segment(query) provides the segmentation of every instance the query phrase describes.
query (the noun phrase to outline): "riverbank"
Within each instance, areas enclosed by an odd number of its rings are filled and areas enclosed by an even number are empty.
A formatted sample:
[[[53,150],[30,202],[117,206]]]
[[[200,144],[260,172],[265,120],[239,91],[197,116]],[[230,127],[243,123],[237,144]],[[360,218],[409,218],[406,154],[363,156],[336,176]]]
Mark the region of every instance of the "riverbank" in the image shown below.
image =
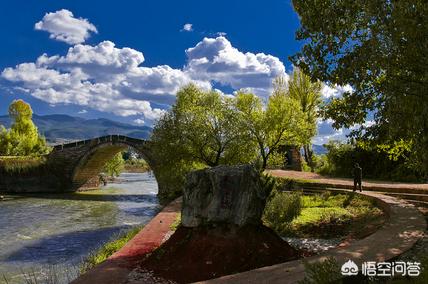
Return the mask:
[[[113,284],[124,283],[128,281],[129,274],[137,267],[140,260],[149,253],[158,247],[172,235],[172,226],[176,220],[181,208],[181,199],[177,199],[167,206],[154,218],[130,241],[121,249],[115,253],[105,261],[93,269],[82,275],[71,284],[90,284],[94,283]],[[145,282],[148,283],[155,283],[153,282]],[[148,278],[150,275],[146,275]]]

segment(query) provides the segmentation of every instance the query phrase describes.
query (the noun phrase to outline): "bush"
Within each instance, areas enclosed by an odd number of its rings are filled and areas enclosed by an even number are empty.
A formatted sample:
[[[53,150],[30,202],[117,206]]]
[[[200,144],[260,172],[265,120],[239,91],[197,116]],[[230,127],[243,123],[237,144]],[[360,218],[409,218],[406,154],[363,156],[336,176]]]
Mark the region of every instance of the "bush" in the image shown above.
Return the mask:
[[[305,270],[305,278],[297,283],[301,284],[314,284],[341,283],[341,272],[340,267],[336,260],[332,256],[322,262],[311,264],[307,262],[304,262]]]
[[[263,220],[265,224],[279,233],[285,232],[289,227],[291,222],[298,216],[300,215],[302,208],[302,204],[301,193],[299,192],[288,193],[275,191],[273,195],[266,205],[263,216]]]

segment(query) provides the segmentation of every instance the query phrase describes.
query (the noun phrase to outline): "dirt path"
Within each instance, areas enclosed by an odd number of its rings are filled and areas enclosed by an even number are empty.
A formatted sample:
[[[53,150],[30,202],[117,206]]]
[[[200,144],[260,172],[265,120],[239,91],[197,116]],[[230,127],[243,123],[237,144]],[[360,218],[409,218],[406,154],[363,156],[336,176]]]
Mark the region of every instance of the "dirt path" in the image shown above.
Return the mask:
[[[335,186],[343,186],[347,188],[353,187],[353,180],[344,178],[334,178],[322,176],[318,174],[309,172],[304,172],[285,170],[268,170],[267,172],[276,177],[281,177],[295,179],[300,179]],[[408,189],[421,191],[421,193],[428,193],[428,183],[402,183],[385,181],[363,180],[363,187],[368,190],[399,189]]]

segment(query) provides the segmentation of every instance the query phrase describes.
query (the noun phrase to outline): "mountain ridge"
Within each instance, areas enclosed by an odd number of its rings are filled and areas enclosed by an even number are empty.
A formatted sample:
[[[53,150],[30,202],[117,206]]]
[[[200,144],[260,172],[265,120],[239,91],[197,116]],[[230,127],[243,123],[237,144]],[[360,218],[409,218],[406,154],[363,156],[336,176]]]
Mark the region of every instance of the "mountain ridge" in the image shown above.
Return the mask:
[[[38,128],[40,133],[45,136],[48,142],[53,143],[63,143],[68,141],[89,139],[91,138],[114,134],[125,135],[133,138],[148,139],[150,136],[152,128],[145,126],[137,126],[111,120],[105,118],[89,119],[62,114],[42,115],[33,114],[33,121]],[[9,116],[5,115],[0,116],[0,124],[9,129],[11,122]]]

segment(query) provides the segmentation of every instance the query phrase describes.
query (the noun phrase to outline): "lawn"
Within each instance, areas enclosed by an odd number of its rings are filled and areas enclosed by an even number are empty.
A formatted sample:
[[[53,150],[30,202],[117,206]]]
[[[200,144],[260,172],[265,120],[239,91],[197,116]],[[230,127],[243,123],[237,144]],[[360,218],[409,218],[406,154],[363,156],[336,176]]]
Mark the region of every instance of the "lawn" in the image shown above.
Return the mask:
[[[356,194],[335,194],[328,191],[321,194],[305,195],[301,197],[302,207],[301,212],[280,234],[283,236],[306,237],[325,238],[334,238],[348,236],[354,238],[362,238],[373,232],[382,225],[386,217],[383,211],[374,205],[374,201],[364,196]]]

